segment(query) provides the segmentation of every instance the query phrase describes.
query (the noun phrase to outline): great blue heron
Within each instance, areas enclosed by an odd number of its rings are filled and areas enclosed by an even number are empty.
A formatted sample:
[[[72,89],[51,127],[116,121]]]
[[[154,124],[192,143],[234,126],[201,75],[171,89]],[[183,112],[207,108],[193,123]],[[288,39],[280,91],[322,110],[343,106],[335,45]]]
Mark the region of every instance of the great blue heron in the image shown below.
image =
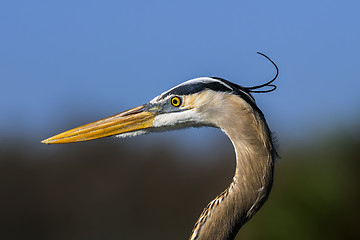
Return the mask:
[[[276,68],[276,76],[266,84],[250,87],[243,87],[223,79],[215,77],[202,77],[187,81],[159,95],[148,103],[109,117],[70,130],[47,139],[41,142],[48,144],[77,142],[90,140],[115,135],[122,137],[133,136],[148,133],[190,127],[206,126],[220,128],[232,141],[236,154],[236,170],[232,182],[228,188],[207,205],[193,228],[190,240],[227,240],[234,239],[240,228],[244,224],[257,212],[267,199],[271,189],[273,180],[274,161],[277,156],[276,150],[273,143],[272,136],[263,114],[256,104],[251,93],[268,92],[275,90],[276,86],[270,84],[278,77],[278,69],[275,63],[264,54],[259,53],[268,59]],[[260,89],[264,87],[271,87],[265,91]]]

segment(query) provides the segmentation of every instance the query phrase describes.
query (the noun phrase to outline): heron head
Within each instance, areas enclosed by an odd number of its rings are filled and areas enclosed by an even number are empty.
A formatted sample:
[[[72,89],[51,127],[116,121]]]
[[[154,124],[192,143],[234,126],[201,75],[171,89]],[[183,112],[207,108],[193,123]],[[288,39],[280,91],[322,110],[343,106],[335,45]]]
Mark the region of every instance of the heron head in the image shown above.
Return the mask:
[[[154,132],[164,131],[189,127],[212,126],[217,127],[209,115],[217,107],[217,111],[221,111],[222,102],[226,93],[230,94],[233,89],[222,80],[214,78],[205,77],[203,78],[197,78],[183,83],[159,95],[149,102],[145,104],[103,119],[81,126],[59,134],[47,139],[41,142],[48,144],[78,142],[96,139],[111,136],[126,137],[139,135]],[[250,94],[248,99],[252,99]]]
[[[268,92],[273,91],[276,87],[270,84],[276,79],[278,72],[278,67],[268,57],[260,53],[271,61],[276,68],[277,72],[276,76],[270,81],[262,85],[251,87],[243,87],[223,79],[214,77],[203,77],[190,80],[176,86],[156,97],[148,103],[142,105],[109,117],[81,126],[59,134],[42,141],[42,143],[48,144],[78,142],[96,139],[111,136],[116,136],[123,137],[139,135],[157,131],[163,131],[188,127],[196,127],[205,126],[220,127],[216,120],[231,113],[227,107],[232,99],[242,100],[243,105],[248,107],[257,111],[262,115],[261,111],[257,107],[255,101],[251,94],[253,92]],[[255,90],[266,86],[271,86],[270,90]]]

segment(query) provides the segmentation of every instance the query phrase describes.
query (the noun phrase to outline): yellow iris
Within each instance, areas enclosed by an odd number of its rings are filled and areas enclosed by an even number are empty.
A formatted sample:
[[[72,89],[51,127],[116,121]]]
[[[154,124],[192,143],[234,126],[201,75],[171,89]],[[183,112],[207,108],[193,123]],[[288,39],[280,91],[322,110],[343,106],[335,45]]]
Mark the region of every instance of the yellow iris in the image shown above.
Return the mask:
[[[175,97],[171,98],[171,104],[176,107],[179,107],[181,104],[181,99],[178,97]]]

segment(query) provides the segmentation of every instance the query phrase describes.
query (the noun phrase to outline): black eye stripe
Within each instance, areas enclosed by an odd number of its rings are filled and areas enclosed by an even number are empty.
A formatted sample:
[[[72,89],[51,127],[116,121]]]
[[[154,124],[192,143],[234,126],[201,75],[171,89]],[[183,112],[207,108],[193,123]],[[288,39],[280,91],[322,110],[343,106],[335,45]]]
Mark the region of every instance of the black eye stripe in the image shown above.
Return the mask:
[[[253,107],[256,107],[255,99],[253,97],[249,89],[236,84],[224,79],[216,77],[212,77],[210,78],[199,78],[199,80],[194,79],[179,85],[162,94],[158,98],[158,100],[161,100],[172,95],[189,95],[201,92],[207,90],[207,89],[212,90],[217,92],[221,92],[235,94],[243,99]]]
[[[168,92],[164,95],[161,96],[161,98],[164,98],[169,95],[188,95],[196,93],[204,90],[205,89],[210,89],[216,91],[229,92],[233,91],[233,90],[220,83],[216,82],[200,82],[198,83],[197,83],[185,85],[180,86]]]

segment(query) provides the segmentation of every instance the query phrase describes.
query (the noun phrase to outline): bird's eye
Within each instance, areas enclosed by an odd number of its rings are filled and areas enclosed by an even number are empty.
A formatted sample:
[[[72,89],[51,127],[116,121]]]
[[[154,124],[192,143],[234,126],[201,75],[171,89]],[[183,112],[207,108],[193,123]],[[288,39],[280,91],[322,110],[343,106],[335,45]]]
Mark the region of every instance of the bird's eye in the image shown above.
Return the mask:
[[[176,97],[172,97],[171,100],[171,104],[176,107],[179,107],[181,104],[181,99],[179,97],[175,96]]]

